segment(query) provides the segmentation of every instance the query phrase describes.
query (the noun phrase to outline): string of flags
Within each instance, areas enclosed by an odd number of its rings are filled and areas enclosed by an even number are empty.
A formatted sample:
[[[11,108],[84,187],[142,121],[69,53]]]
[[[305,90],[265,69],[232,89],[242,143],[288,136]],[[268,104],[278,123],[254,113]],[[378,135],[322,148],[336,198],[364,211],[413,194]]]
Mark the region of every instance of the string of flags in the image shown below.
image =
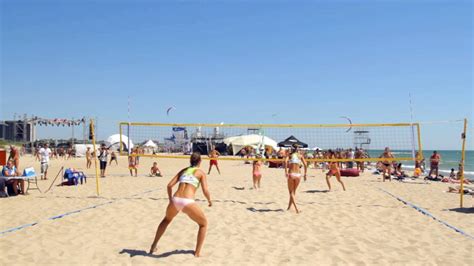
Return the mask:
[[[85,117],[80,119],[62,119],[58,118],[52,119],[47,119],[34,116],[30,121],[31,122],[35,125],[46,126],[68,126],[68,127],[72,126],[76,126],[87,123],[86,122],[86,118]]]

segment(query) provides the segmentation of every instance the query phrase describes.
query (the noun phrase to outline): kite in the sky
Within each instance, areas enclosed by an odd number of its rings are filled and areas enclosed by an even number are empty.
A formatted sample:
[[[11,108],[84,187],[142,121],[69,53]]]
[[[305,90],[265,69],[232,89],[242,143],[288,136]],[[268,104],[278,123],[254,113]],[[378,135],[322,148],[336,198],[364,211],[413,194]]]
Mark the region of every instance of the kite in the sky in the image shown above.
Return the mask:
[[[171,110],[177,109],[173,106],[172,106],[168,108],[166,112],[167,114],[168,117],[169,115]]]
[[[348,132],[352,129],[352,122],[350,118],[345,116],[341,116],[340,118],[347,119],[350,125],[350,127],[345,131]]]

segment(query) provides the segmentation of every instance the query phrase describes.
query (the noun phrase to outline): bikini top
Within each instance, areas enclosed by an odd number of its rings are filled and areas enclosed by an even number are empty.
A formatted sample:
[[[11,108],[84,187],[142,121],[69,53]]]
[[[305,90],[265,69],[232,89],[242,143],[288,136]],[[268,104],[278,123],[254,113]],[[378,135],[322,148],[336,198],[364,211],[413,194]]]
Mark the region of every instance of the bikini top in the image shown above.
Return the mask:
[[[289,163],[298,164],[302,163],[301,162],[301,161],[297,153],[293,153],[291,156],[290,161],[289,159]]]
[[[194,176],[194,172],[195,172],[197,168],[195,167],[188,167],[184,172],[179,178],[179,183],[185,183],[190,184],[198,188],[200,184],[200,180],[196,177]]]

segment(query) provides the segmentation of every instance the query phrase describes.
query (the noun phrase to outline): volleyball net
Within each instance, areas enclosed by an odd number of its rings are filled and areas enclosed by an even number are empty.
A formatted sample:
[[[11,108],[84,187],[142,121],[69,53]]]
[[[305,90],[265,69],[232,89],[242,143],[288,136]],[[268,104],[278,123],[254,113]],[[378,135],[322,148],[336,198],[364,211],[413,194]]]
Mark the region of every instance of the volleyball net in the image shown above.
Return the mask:
[[[417,151],[422,157],[421,132],[420,125],[416,123],[368,124],[223,124],[188,124],[121,122],[119,126],[120,136],[119,150],[121,155],[129,155],[133,148],[140,147],[140,156],[168,158],[189,158],[189,154],[196,151],[206,155],[213,149],[217,150],[221,155],[218,160],[250,160],[258,155],[264,160],[280,160],[279,151],[287,149],[296,144],[305,155],[306,159],[311,162],[346,161],[380,161],[379,157],[386,147],[390,148],[394,157],[392,161],[411,161],[416,159]],[[322,158],[321,154],[331,149],[341,154],[348,154],[355,152],[355,156],[340,156],[335,159]],[[363,151],[364,156],[358,156],[356,152],[360,155]],[[202,158],[207,159],[207,155]]]

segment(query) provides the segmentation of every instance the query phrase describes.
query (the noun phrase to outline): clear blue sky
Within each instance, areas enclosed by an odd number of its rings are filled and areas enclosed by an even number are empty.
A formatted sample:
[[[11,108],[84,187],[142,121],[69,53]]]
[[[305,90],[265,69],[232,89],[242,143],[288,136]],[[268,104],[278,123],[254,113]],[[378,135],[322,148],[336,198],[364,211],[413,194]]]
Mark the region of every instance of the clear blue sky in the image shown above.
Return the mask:
[[[88,116],[98,117],[101,139],[117,131],[117,122],[127,120],[127,95],[132,99],[131,121],[258,123],[343,123],[339,116],[350,116],[355,123],[410,121],[408,93],[412,93],[416,121],[446,120],[468,117],[473,125],[473,4],[469,1],[440,1],[435,3],[407,1],[350,1],[333,3],[329,1],[185,1],[175,3],[168,1],[4,1],[1,7],[1,119],[11,119],[14,113],[24,113],[53,118],[64,118]],[[460,124],[424,128],[425,148],[459,149]],[[40,129],[41,136],[68,136],[69,129]],[[177,109],[168,118],[164,110],[173,104]],[[474,147],[471,139],[469,149]]]

